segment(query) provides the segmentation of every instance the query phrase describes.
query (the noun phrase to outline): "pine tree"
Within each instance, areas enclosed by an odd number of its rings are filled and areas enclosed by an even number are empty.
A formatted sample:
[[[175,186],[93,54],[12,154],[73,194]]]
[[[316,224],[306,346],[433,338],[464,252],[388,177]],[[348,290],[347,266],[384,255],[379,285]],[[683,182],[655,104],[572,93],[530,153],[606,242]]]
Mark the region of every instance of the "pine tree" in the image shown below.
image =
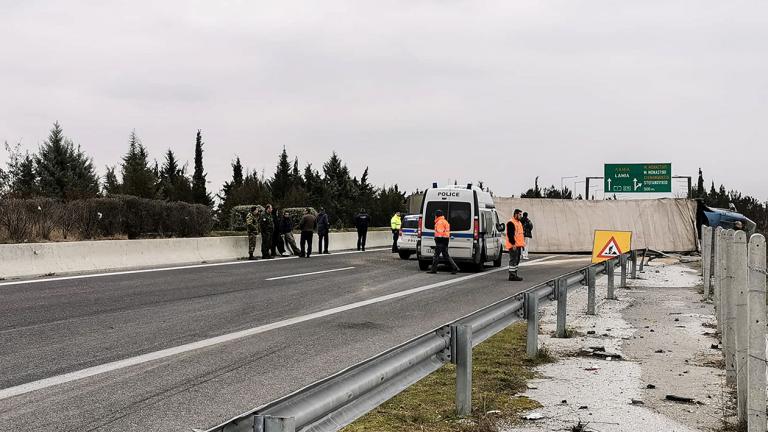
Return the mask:
[[[162,167],[159,171],[159,177],[160,181],[159,186],[161,196],[166,200],[173,201],[191,202],[192,199],[190,182],[186,175],[186,166],[180,166],[172,150],[169,149],[166,154],[166,159]]]
[[[697,183],[695,196],[698,198],[705,198],[706,196],[706,192],[705,188],[704,183],[703,173],[701,168],[699,168],[698,179]]]
[[[91,159],[86,156],[82,150],[65,137],[61,127],[57,121],[51,130],[48,138],[39,149],[38,155],[34,157],[35,165],[35,173],[38,178],[40,193],[44,196],[66,200],[95,197],[99,192],[99,183]]]
[[[104,195],[116,195],[121,193],[121,185],[118,181],[114,166],[107,166],[106,171],[104,185]]]
[[[157,193],[157,178],[153,169],[149,164],[149,157],[146,149],[141,142],[136,133],[132,131],[129,138],[129,152],[123,157],[122,168],[122,177],[123,181],[121,193],[138,197],[154,199]]]
[[[232,184],[234,187],[238,187],[242,186],[243,182],[243,169],[240,158],[237,156],[235,161],[232,165],[233,171],[233,175]]]
[[[210,206],[214,203],[206,188],[206,180],[207,174],[205,174],[203,164],[203,144],[201,130],[198,130],[196,137],[194,164],[194,170],[192,178],[192,202]]]
[[[9,196],[16,198],[29,198],[40,195],[39,190],[38,179],[35,170],[35,165],[34,156],[27,151],[23,153],[21,151],[21,144],[19,143],[13,148],[6,142],[5,147],[9,154],[9,160],[7,164],[8,169],[5,173],[5,187]]]
[[[285,147],[284,147],[280,155],[274,176],[270,182],[270,186],[272,197],[278,202],[282,201],[287,194],[288,193],[291,181],[291,165],[289,162],[287,153]]]

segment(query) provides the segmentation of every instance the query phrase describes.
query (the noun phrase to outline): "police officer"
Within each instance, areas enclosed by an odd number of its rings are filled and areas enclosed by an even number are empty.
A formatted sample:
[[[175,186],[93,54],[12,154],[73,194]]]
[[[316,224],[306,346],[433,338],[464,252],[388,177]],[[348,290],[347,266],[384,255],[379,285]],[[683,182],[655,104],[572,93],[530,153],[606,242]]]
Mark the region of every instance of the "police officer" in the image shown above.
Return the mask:
[[[258,229],[258,225],[257,225],[259,217],[258,206],[252,206],[250,210],[246,216],[246,225],[249,245],[248,248],[248,260],[254,260],[256,259],[253,254],[255,249],[257,239]]]
[[[324,208],[320,208],[320,212],[318,213],[316,221],[317,225],[318,237],[318,253],[329,254],[328,248],[330,224],[329,217]]]
[[[271,204],[267,204],[264,211],[259,218],[259,227],[261,231],[262,238],[261,239],[261,246],[262,258],[267,259],[271,259],[275,257],[271,253],[271,251],[273,242],[274,224],[272,213],[272,208]]]
[[[360,250],[365,251],[365,247],[367,238],[367,233],[370,222],[370,217],[367,213],[363,207],[355,217],[354,221],[358,236],[357,243],[357,250],[360,251]]]
[[[522,281],[523,279],[518,276],[518,267],[520,262],[522,250],[525,246],[524,229],[520,219],[522,218],[522,210],[515,208],[512,219],[507,223],[506,230],[506,247],[509,252],[508,281]]]
[[[456,274],[459,270],[457,265],[450,256],[448,250],[450,238],[450,225],[444,216],[442,210],[437,210],[435,213],[435,233],[434,231],[435,249],[431,270],[428,272],[433,274],[437,273],[437,269],[439,257],[442,255],[452,268],[451,274]]]
[[[402,224],[400,212],[396,212],[392,218],[390,222],[391,224],[391,228],[393,236],[392,253],[398,253],[398,248],[397,243],[399,236]]]

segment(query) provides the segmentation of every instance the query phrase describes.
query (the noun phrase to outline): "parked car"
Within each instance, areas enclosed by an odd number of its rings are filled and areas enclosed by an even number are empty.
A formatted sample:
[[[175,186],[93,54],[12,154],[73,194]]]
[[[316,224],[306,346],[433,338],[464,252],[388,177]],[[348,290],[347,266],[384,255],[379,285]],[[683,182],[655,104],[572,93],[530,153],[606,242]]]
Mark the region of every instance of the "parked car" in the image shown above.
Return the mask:
[[[407,215],[403,217],[399,238],[397,243],[399,255],[401,259],[407,260],[417,252],[419,214],[415,214],[413,215]]]

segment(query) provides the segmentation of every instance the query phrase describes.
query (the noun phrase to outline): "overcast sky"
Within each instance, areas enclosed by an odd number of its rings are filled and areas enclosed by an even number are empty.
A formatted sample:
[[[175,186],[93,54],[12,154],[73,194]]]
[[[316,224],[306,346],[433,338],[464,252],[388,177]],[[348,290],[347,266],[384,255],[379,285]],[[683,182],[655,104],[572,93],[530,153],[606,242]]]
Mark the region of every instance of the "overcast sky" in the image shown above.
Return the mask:
[[[764,199],[768,199],[768,5],[763,1],[455,1],[214,1],[210,0],[112,1],[0,1],[0,138],[35,150],[55,120],[88,153],[101,173],[126,152],[128,134],[134,128],[155,159],[169,148],[191,163],[196,130],[202,128],[206,145],[206,168],[213,191],[231,176],[230,161],[238,154],[248,168],[272,173],[281,148],[318,168],[335,149],[358,177],[368,165],[374,184],[398,183],[408,192],[436,182],[484,180],[497,195],[519,195],[540,175],[542,184],[560,184],[562,176],[581,176],[564,182],[571,187],[587,175],[600,176],[604,162],[672,162],[674,175],[695,175],[700,165],[706,177]]]

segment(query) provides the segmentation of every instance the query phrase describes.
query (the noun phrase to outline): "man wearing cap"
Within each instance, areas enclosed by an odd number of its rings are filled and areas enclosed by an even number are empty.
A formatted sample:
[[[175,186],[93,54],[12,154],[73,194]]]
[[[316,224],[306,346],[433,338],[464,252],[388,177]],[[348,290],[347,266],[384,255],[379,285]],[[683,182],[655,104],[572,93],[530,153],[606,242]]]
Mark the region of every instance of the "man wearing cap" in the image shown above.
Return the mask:
[[[442,255],[451,266],[452,269],[451,274],[456,274],[459,270],[457,265],[450,256],[448,250],[450,238],[450,225],[444,216],[442,210],[436,210],[435,215],[436,216],[434,230],[435,250],[431,270],[428,272],[433,274],[437,273],[437,269],[439,257]]]
[[[520,220],[522,217],[522,210],[515,209],[512,217],[506,227],[506,247],[509,252],[509,263],[508,270],[509,272],[508,281],[522,281],[523,279],[518,276],[518,269],[521,257],[522,250],[525,246],[524,229]]]

